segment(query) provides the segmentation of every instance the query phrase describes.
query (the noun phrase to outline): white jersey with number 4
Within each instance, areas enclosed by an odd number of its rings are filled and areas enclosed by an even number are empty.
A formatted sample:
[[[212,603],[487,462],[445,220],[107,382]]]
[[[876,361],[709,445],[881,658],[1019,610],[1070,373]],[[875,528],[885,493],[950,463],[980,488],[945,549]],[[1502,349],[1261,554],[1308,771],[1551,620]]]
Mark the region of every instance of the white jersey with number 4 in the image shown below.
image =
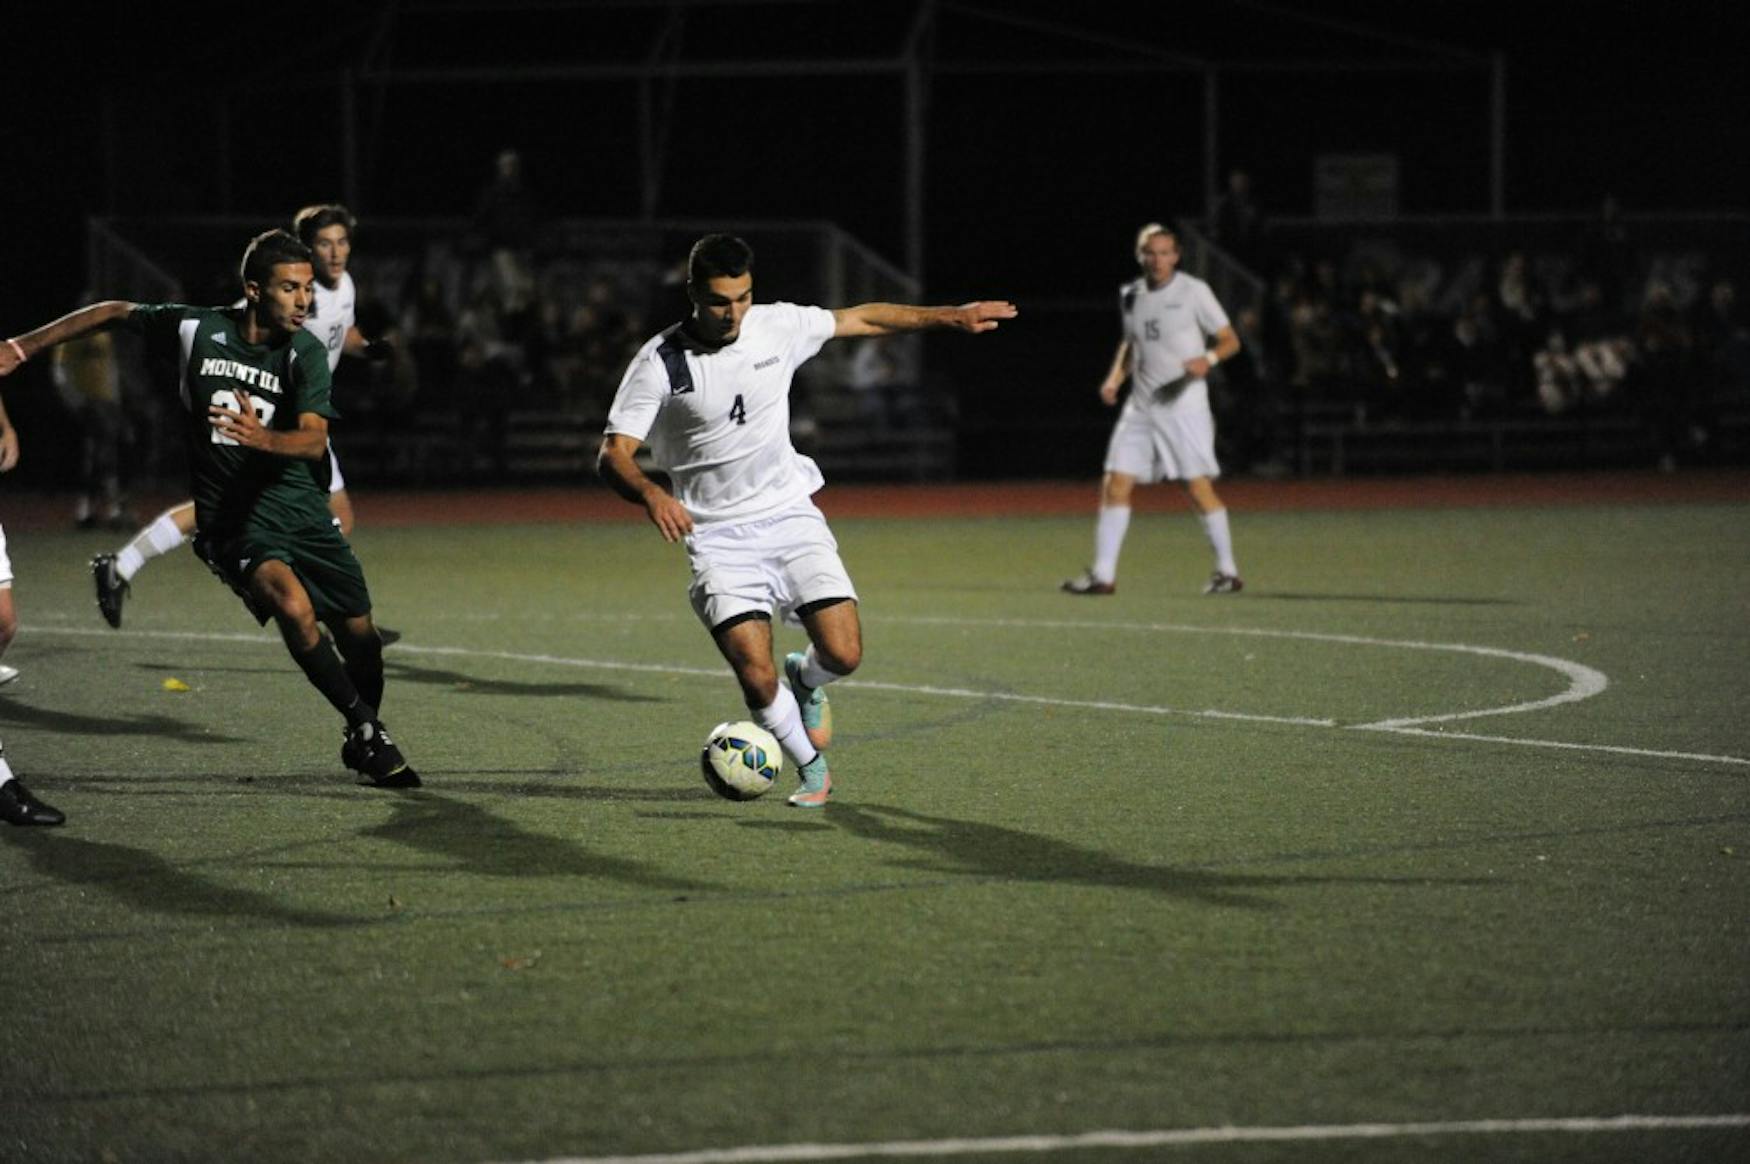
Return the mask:
[[[1122,286],[1120,294],[1123,334],[1131,349],[1132,389],[1126,409],[1165,408],[1208,408],[1207,381],[1186,375],[1184,363],[1207,352],[1210,338],[1229,325],[1229,319],[1205,281],[1179,271],[1170,280],[1152,291],[1143,277]]]
[[[737,340],[717,350],[700,349],[689,341],[677,324],[643,345],[624,375],[609,414],[606,433],[626,435],[649,445],[655,464],[672,477],[674,495],[698,524],[753,521],[806,500],[825,483],[817,465],[791,446],[789,394],[794,372],[835,334],[835,316],[823,308],[779,302],[752,306],[743,318]]]
[[[302,326],[322,341],[326,349],[330,373],[334,372],[340,362],[347,334],[356,323],[356,288],[350,272],[343,272],[335,288],[329,289],[319,279],[314,282],[315,296],[311,314],[306,317]]]

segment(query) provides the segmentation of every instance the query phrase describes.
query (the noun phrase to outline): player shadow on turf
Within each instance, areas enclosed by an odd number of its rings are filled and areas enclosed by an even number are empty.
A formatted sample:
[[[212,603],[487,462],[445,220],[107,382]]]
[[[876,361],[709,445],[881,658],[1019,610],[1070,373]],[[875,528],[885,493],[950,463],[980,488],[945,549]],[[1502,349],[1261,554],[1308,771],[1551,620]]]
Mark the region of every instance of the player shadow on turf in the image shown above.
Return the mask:
[[[1479,597],[1388,595],[1382,594],[1273,592],[1265,590],[1255,591],[1249,586],[1246,592],[1248,604],[1263,601],[1310,601],[1394,604],[1412,604],[1470,606],[1514,606],[1527,605],[1523,600]]]
[[[1221,873],[1199,868],[1133,862],[1059,840],[998,826],[930,815],[895,807],[835,803],[826,810],[825,819],[864,840],[904,845],[927,851],[924,857],[893,862],[898,866],[931,872],[1007,880],[1069,883],[1146,891],[1216,906],[1257,910],[1279,909],[1279,903],[1259,895],[1262,891],[1326,884],[1384,885],[1424,884],[1426,879],[1409,880],[1385,877],[1275,876]]]
[[[333,914],[288,905],[257,891],[218,884],[178,867],[155,853],[118,844],[90,840],[65,833],[23,830],[11,843],[25,852],[35,872],[59,882],[103,892],[127,908],[161,915],[254,920],[310,928],[340,928],[375,924],[381,919]]]
[[[384,840],[448,860],[456,871],[481,876],[525,878],[554,876],[604,878],[666,891],[691,891],[719,889],[718,885],[665,875],[652,863],[594,853],[568,840],[532,832],[477,805],[426,791],[406,793],[392,801],[390,820],[360,831],[359,836]]]
[[[137,715],[126,717],[98,717],[65,712],[9,701],[6,705],[7,726],[25,725],[52,733],[79,736],[105,736],[136,735],[203,744],[239,743],[243,738],[214,731],[164,715]]]
[[[456,688],[472,695],[547,696],[641,703],[668,702],[662,697],[631,692],[611,685],[584,683],[532,683],[515,681],[482,679],[459,671],[418,666],[385,658],[385,670],[398,681]]]

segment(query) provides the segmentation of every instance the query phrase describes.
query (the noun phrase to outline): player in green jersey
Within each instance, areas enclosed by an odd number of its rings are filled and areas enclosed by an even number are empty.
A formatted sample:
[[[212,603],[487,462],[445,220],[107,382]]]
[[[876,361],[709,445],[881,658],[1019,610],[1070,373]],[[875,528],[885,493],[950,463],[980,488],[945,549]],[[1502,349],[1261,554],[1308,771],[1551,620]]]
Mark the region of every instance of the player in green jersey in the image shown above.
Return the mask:
[[[243,303],[230,309],[107,301],[92,305],[0,344],[0,377],[48,348],[106,326],[123,326],[143,334],[149,351],[169,356],[179,370],[197,526],[195,549],[263,624],[272,619],[308,679],[347,720],[342,761],[380,787],[417,787],[420,782],[377,716],[384,685],[381,640],[371,618],[371,602],[361,566],[329,513],[321,466],[327,454],[327,424],[336,415],[329,400],[330,373],[323,343],[301,327],[314,301],[311,250],[286,231],[273,230],[251,239],[242,261]]]

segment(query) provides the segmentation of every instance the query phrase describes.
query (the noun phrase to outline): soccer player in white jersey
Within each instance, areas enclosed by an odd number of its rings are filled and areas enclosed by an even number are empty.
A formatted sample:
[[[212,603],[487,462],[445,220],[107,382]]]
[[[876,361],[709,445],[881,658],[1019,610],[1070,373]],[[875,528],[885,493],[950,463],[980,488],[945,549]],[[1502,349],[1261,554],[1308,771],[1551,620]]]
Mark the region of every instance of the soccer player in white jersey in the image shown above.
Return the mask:
[[[16,777],[5,758],[3,744],[0,744],[0,819],[12,825],[59,825],[66,819],[60,811],[37,799]],[[18,626],[12,591],[13,574],[8,556],[4,529],[0,526],[0,656],[4,653],[16,634]],[[8,472],[17,464],[19,453],[18,439],[2,401],[0,401],[0,473]],[[17,670],[0,665],[0,686],[17,679]]]
[[[825,483],[815,462],[795,451],[789,437],[789,392],[796,369],[833,338],[867,337],[938,328],[984,333],[1018,314],[1009,302],[981,301],[950,308],[874,303],[836,310],[787,303],[753,304],[753,251],[741,238],[713,233],[696,242],[688,259],[689,318],[644,343],[623,377],[609,414],[597,467],[605,481],[626,499],[641,505],[667,542],[685,542],[692,571],[691,603],[735,674],[748,708],[799,766],[802,786],[788,801],[797,807],[823,807],[833,788],[824,750],[830,742],[831,727],[824,687],[858,667],[862,650],[857,597],[823,515],[810,498]],[[786,656],[782,684],[773,661],[772,613],[807,631],[809,649]],[[647,440],[656,465],[671,476],[673,494],[650,479],[633,459]]]
[[[302,326],[323,341],[331,374],[345,355],[384,359],[390,351],[385,341],[369,341],[356,326],[356,288],[348,267],[356,221],[345,205],[331,203],[306,206],[293,217],[293,232],[315,254],[315,305]],[[98,554],[91,563],[99,610],[111,627],[120,627],[123,605],[133,577],[150,560],[179,547],[194,535],[196,507],[191,499],[162,512],[117,552]],[[327,460],[329,506],[344,536],[349,536],[353,526],[353,511],[337,457],[330,443]],[[378,628],[387,643],[400,637],[396,632]]]
[[[1180,254],[1175,234],[1158,222],[1140,229],[1135,252],[1143,274],[1120,289],[1122,339],[1098,394],[1105,404],[1113,406],[1127,377],[1132,386],[1108,444],[1091,567],[1061,584],[1063,591],[1078,595],[1113,595],[1118,559],[1130,521],[1134,485],[1170,480],[1182,481],[1214,554],[1214,570],[1204,594],[1237,593],[1243,586],[1234,558],[1226,511],[1211,482],[1221,473],[1214,449],[1214,425],[1205,378],[1211,368],[1239,352],[1240,339],[1206,282],[1178,270]]]

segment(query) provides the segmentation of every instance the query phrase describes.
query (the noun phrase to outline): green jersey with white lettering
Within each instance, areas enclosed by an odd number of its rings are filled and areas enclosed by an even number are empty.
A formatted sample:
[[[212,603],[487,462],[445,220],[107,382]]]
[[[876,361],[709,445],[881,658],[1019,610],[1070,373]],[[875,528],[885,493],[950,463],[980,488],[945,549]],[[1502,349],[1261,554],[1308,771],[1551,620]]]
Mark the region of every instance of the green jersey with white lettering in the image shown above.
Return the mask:
[[[266,344],[248,344],[241,335],[244,309],[163,304],[138,306],[127,316],[127,326],[143,335],[152,355],[175,362],[186,419],[190,474],[197,524],[204,537],[223,537],[243,531],[292,531],[330,524],[324,458],[308,461],[245,448],[219,432],[210,422],[209,405],[238,408],[239,394],[247,394],[265,427],[281,431],[297,430],[302,413],[315,413],[331,420],[338,417],[330,401],[331,375],[324,346],[318,338],[302,329]]]

